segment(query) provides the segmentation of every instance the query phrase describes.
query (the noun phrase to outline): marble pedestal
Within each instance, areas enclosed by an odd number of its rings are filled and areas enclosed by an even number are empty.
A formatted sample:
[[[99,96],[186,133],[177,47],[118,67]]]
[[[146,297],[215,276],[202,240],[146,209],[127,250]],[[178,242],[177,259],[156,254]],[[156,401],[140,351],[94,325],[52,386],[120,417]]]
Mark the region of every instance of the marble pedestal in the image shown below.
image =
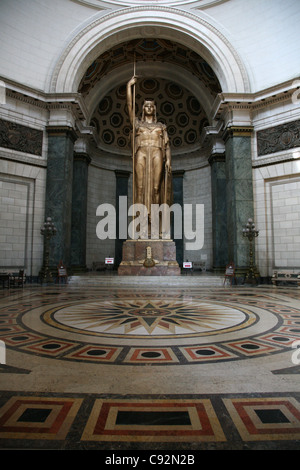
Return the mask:
[[[171,240],[128,240],[123,243],[122,257],[122,261],[118,269],[118,275],[143,276],[176,276],[181,274],[180,268],[176,260],[176,249],[175,242]],[[151,263],[144,263],[147,257],[147,248],[149,256],[149,246],[151,249],[151,257],[154,262],[152,266],[144,266]]]

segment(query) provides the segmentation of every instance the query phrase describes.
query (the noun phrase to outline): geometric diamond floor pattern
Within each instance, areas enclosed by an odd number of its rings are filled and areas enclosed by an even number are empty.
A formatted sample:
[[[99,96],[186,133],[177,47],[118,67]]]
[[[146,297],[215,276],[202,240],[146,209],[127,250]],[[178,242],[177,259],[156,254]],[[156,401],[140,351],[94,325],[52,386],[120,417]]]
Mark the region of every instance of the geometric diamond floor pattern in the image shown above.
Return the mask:
[[[16,394],[2,391],[0,414],[0,449],[62,449],[66,450],[85,449],[111,450],[116,448],[116,442],[118,450],[164,450],[247,449],[290,449],[299,450],[300,436],[300,394],[263,394],[252,396],[241,395],[185,396],[177,397],[173,395],[162,398],[158,396],[104,396],[98,395],[86,396],[63,394]]]

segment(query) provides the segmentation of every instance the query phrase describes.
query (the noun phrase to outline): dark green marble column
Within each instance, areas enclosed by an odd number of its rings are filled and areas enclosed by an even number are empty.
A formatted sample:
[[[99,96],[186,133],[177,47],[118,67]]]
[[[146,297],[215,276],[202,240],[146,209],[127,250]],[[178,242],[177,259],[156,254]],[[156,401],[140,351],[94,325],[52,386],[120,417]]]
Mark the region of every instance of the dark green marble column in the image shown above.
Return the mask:
[[[209,160],[211,167],[212,206],[212,219],[213,241],[213,270],[216,272],[220,271],[224,272],[225,265],[229,262],[228,257],[228,245],[227,228],[226,179],[225,154],[214,153],[210,156]]]
[[[183,211],[184,207],[183,200],[183,184],[184,170],[181,170],[172,172],[173,180],[173,204],[179,204],[182,208],[182,218],[183,216]],[[184,250],[183,237],[180,239],[174,239],[176,247],[176,259],[179,265],[182,266],[184,259]],[[171,239],[173,237],[174,226],[172,227]],[[183,224],[183,218],[182,221]]]
[[[118,267],[122,260],[122,249],[123,243],[127,238],[127,232],[124,231],[125,225],[127,228],[127,216],[126,216],[128,209],[128,203],[126,209],[126,215],[124,212],[124,208],[119,207],[119,196],[128,196],[128,181],[130,174],[130,172],[119,170],[115,170],[116,180],[116,231],[117,237],[115,241],[115,267]],[[124,218],[123,222],[123,226],[121,232],[125,232],[120,234],[119,218],[119,214],[120,208],[122,211],[122,217]]]
[[[249,261],[249,250],[248,241],[243,238],[242,233],[243,226],[246,224],[249,217],[253,218],[254,211],[253,202],[252,162],[251,157],[251,128],[236,127],[227,129],[225,133],[226,170],[227,186],[227,220],[228,242],[228,262],[232,261],[236,264],[237,274],[246,272]]]
[[[50,247],[49,265],[52,269],[56,269],[58,263],[61,259],[67,267],[70,266],[71,242],[71,224],[72,202],[73,157],[73,151],[76,135],[72,128],[66,127],[47,127],[48,135],[48,149],[47,172],[46,190],[45,213],[45,217],[51,217],[57,229],[57,235],[51,238]]]
[[[71,242],[71,259],[72,271],[84,271],[86,268],[86,235],[87,213],[87,195],[88,173],[88,166],[91,160],[88,154],[84,153],[78,153],[74,152],[73,175],[72,206]]]

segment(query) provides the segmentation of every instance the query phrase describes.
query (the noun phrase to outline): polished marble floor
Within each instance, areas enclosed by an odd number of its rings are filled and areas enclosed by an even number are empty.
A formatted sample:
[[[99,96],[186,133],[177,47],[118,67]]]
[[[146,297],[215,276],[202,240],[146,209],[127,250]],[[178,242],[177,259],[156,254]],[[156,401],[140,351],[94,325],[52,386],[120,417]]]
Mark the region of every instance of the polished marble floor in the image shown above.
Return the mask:
[[[121,280],[117,277],[106,277],[104,282],[67,284],[47,286],[26,285],[23,289],[0,289],[0,382],[0,449],[102,449],[106,450],[171,449],[181,450],[230,449],[300,449],[300,289],[292,286],[230,286],[182,276],[176,280]]]

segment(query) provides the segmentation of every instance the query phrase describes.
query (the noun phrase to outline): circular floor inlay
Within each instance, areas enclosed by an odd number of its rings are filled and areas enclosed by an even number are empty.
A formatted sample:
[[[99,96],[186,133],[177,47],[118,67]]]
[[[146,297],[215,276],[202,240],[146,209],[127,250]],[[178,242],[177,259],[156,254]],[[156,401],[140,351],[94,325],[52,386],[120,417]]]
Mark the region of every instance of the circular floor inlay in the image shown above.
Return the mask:
[[[51,316],[57,327],[97,335],[131,337],[160,337],[207,335],[222,333],[236,329],[243,328],[256,320],[255,315],[244,310],[214,303],[195,301],[131,299],[127,300],[120,300],[87,302],[79,304],[60,308]]]
[[[299,324],[300,312],[297,295],[277,299],[278,293],[269,290],[237,289],[209,291],[157,289],[140,289],[81,289],[74,291],[32,291],[25,302],[18,298],[12,309],[11,304],[2,308],[0,334],[7,347],[24,353],[74,362],[127,365],[145,365],[150,364],[163,365],[206,364],[227,361],[239,361],[244,359],[269,357],[273,354],[289,351],[292,355],[294,341],[299,340]]]

